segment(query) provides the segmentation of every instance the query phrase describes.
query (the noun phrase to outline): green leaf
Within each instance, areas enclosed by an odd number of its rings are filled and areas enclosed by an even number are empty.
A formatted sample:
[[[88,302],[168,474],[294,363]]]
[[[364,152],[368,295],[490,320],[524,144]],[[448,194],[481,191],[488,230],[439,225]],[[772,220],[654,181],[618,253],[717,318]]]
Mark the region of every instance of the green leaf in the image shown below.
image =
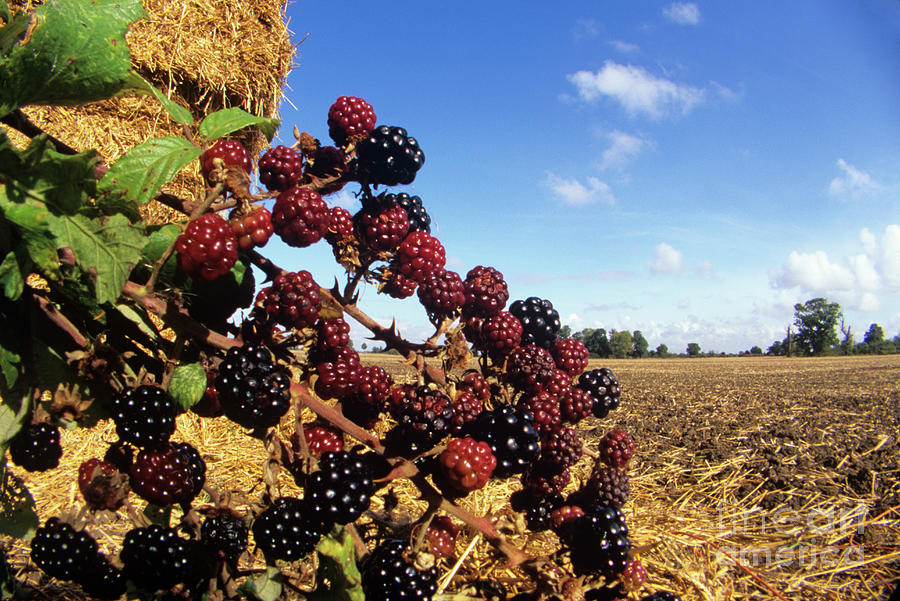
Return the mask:
[[[159,340],[158,332],[152,327],[147,318],[132,307],[123,303],[119,303],[115,307],[121,315],[136,325],[141,332],[154,342]]]
[[[283,587],[284,577],[279,568],[272,566],[267,566],[266,571],[251,579],[246,580],[238,589],[245,597],[254,601],[274,601],[280,597]]]
[[[122,91],[129,92],[134,92],[149,95],[159,101],[174,121],[179,124],[188,125],[192,124],[194,120],[190,111],[168,98],[159,90],[139,74],[132,70],[129,74],[127,88]]]
[[[239,108],[227,108],[212,113],[202,120],[199,127],[199,136],[208,141],[212,141],[249,126],[257,126],[270,142],[281,121],[277,119],[254,116]]]
[[[336,528],[330,534],[324,537],[317,545],[320,561],[317,581],[321,583],[328,582],[328,588],[322,584],[308,596],[308,601],[365,601],[365,597],[362,589],[360,572],[356,564],[355,550],[351,536],[344,528]]]
[[[205,370],[200,363],[178,365],[174,370],[170,379],[168,391],[171,396],[183,409],[187,410],[202,399],[207,387],[207,379]]]
[[[0,286],[2,286],[4,295],[11,300],[15,300],[19,298],[24,288],[24,278],[20,269],[19,259],[15,250],[9,252],[0,264]]]
[[[39,525],[39,521],[33,497],[21,479],[10,473],[4,463],[2,470],[0,485],[0,534],[8,535],[20,539],[30,539]]]
[[[0,346],[0,372],[4,379],[5,385],[0,388],[12,389],[18,379],[19,371],[19,366],[21,362],[21,358],[19,354],[4,347]],[[0,438],[2,438],[2,419],[0,419]],[[0,407],[1,412],[3,407]]]
[[[29,29],[19,35],[19,43],[8,47],[0,60],[0,117],[20,107],[29,104],[76,105],[106,98],[116,93],[126,85],[131,65],[131,57],[125,38],[129,23],[146,15],[140,0],[50,0],[36,8]]]
[[[164,137],[150,140],[134,147],[119,158],[99,182],[98,187],[101,192],[113,195],[122,195],[140,205],[144,205],[154,198],[162,186],[170,182],[179,171],[203,152],[185,139],[176,137]]]
[[[37,386],[45,390],[53,390],[62,382],[72,381],[74,374],[62,356],[41,338],[36,337],[32,342],[33,350],[34,370]]]
[[[77,257],[79,268],[93,275],[97,302],[101,304],[106,303],[113,303],[117,300],[134,265],[140,259],[142,248],[147,241],[140,228],[131,225],[124,215],[113,215],[99,224],[81,215],[69,217],[59,217],[52,226],[60,247],[70,247]]]
[[[88,198],[96,195],[95,167],[100,158],[94,150],[74,155],[65,155],[56,151],[45,134],[34,138],[22,153],[14,148],[5,136],[0,137],[0,180],[6,187],[6,194],[11,201],[18,203],[37,201],[43,203],[56,214],[75,214]]]
[[[7,390],[0,404],[0,449],[5,449],[9,442],[21,428],[30,408],[30,395],[26,392],[24,393],[11,390]]]
[[[149,502],[142,513],[148,518],[152,524],[156,524],[166,528],[170,526],[171,521],[172,505],[160,506],[150,503]]]
[[[55,218],[46,206],[30,202],[26,204],[12,203],[5,193],[5,188],[0,185],[0,213],[9,222],[17,227],[23,247],[33,261],[44,274],[54,279],[59,279],[59,261],[56,242],[51,227]]]
[[[7,2],[4,0],[0,0],[0,18],[3,18],[5,22],[9,22],[11,17],[10,12],[8,8]]]

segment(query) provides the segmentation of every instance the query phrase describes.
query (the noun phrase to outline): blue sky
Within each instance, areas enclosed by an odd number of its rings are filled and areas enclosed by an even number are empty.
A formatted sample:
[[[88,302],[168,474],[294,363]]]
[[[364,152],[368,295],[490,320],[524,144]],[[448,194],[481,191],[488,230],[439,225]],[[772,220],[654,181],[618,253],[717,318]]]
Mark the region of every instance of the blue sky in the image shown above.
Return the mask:
[[[298,0],[288,5],[289,26],[299,47],[296,67],[288,79],[280,140],[290,144],[293,125],[327,142],[327,110],[339,95],[361,96],[373,105],[380,124],[404,126],[418,140],[427,158],[413,185],[395,188],[421,196],[448,254],[448,267],[464,275],[475,265],[490,265],[505,273],[512,299],[534,296],[550,299],[573,331],[588,327],[641,330],[653,349],[662,342],[675,352],[696,341],[705,350],[735,352],[782,338],[795,304],[819,295],[840,302],[858,340],[873,321],[893,337],[900,329],[900,4],[888,1],[594,2],[343,2],[338,5]],[[372,287],[364,290],[359,305],[385,324],[395,317],[403,335],[419,340],[432,330],[415,298],[399,301],[378,295]],[[286,269],[308,269],[325,286],[342,274],[324,241],[308,249],[289,249],[273,240],[265,250]],[[355,209],[353,195],[342,192],[325,200]]]

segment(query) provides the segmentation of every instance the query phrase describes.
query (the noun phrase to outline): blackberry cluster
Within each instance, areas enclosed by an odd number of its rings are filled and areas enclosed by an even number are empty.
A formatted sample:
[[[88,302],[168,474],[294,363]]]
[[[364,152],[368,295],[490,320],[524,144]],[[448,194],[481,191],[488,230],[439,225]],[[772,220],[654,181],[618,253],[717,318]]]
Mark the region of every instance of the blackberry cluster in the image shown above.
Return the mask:
[[[371,105],[361,98],[349,96],[341,96],[330,106],[327,123],[329,128],[329,135],[338,146],[344,146],[350,143],[354,143],[368,136],[376,124],[376,116]]]
[[[214,280],[229,272],[237,261],[237,238],[228,222],[216,213],[206,213],[189,223],[181,235],[176,239],[175,248],[178,254],[179,265],[188,275],[208,281]]]
[[[59,428],[48,423],[27,424],[10,440],[9,447],[10,457],[14,463],[31,472],[45,471],[57,467],[63,452],[60,436]]]
[[[272,564],[278,559],[293,561],[301,558],[312,552],[322,535],[329,525],[324,525],[308,516],[309,510],[302,500],[292,497],[280,497],[255,518],[252,529],[256,547],[262,551],[268,563]]]
[[[408,234],[399,246],[391,263],[391,271],[398,273],[418,283],[422,282],[429,276],[442,270],[446,263],[446,254],[443,246],[438,239],[425,232],[415,231]]]
[[[535,344],[546,349],[552,348],[556,341],[561,325],[558,312],[554,308],[550,301],[534,297],[530,297],[524,300],[517,300],[510,305],[510,312],[519,319],[523,327],[523,344]]]
[[[607,416],[610,410],[614,410],[619,406],[621,389],[617,380],[609,368],[599,368],[582,373],[579,377],[577,387],[587,391],[594,399],[592,410],[594,416],[601,419]]]
[[[304,502],[316,520],[324,524],[347,524],[356,520],[369,506],[371,497],[375,490],[370,469],[364,459],[357,453],[345,451],[325,452],[318,462],[318,470],[312,473],[306,483]]]
[[[411,196],[406,192],[397,194],[387,194],[386,199],[394,200],[407,214],[409,225],[409,231],[422,231],[426,233],[431,233],[431,218],[424,207],[422,200],[419,196]]]
[[[196,555],[192,541],[181,538],[175,529],[154,524],[146,527],[135,528],[126,533],[120,555],[124,573],[135,585],[148,591],[167,590],[176,584],[189,581],[195,569]]]
[[[401,388],[402,398],[395,400],[391,411],[398,423],[389,434],[389,445],[393,451],[408,456],[417,455],[430,449],[450,433],[454,421],[453,405],[448,396],[442,392],[423,385],[415,387],[410,386]]]
[[[416,139],[410,136],[404,128],[392,126],[381,126],[374,129],[369,136],[357,144],[358,169],[370,183],[388,186],[404,185],[412,183],[418,170],[424,165],[425,157]]]
[[[477,266],[468,272],[464,283],[465,297],[465,303],[463,307],[463,315],[488,318],[499,314],[504,308],[509,297],[508,288],[502,273],[491,267]]]
[[[329,319],[319,319],[316,324],[317,336],[315,351],[318,357],[327,360],[333,356],[333,351],[343,348],[348,347],[350,343],[350,325],[341,317]]]
[[[271,286],[265,288],[259,291],[256,304],[264,310],[267,316],[277,323],[288,328],[302,329],[313,326],[318,320],[321,307],[321,295],[319,286],[308,271],[303,270],[296,272],[283,273],[275,277]]]
[[[317,395],[324,399],[343,399],[352,394],[360,383],[363,368],[357,362],[345,361],[322,362],[315,367],[318,377],[315,383],[314,388]]]
[[[175,402],[167,392],[155,386],[143,385],[133,389],[127,389],[112,400],[112,418],[115,424],[117,434],[120,440],[139,447],[152,447],[166,444],[176,427],[175,420],[177,412]]]
[[[464,432],[476,440],[487,442],[497,460],[497,465],[494,474],[499,477],[507,477],[513,474],[523,472],[536,460],[540,452],[539,435],[533,424],[533,418],[531,414],[504,404],[490,411],[485,411],[474,421],[467,425]]]
[[[297,185],[302,175],[303,163],[303,158],[301,154],[292,148],[280,145],[270,149],[260,158],[258,164],[260,182],[264,184],[269,191],[284,191]]]
[[[647,579],[647,573],[646,569],[640,561],[636,559],[628,561],[623,571],[620,573],[618,578],[621,583],[623,588],[627,591],[636,591],[641,588]]]
[[[328,231],[331,220],[331,211],[323,200],[318,192],[303,187],[293,187],[279,193],[272,211],[272,221],[274,230],[288,246],[302,248],[307,247],[319,241]]]
[[[231,139],[220,139],[211,147],[202,153],[200,157],[201,172],[211,186],[215,183],[211,177],[215,167],[214,159],[221,159],[224,165],[239,169],[249,174],[252,170],[252,164],[249,154],[246,149],[239,141]]]
[[[366,599],[376,599],[382,601],[430,601],[437,589],[437,572],[435,568],[421,571],[406,557],[407,545],[403,540],[388,540],[377,546],[368,557],[362,569],[362,586]]]
[[[248,527],[240,517],[226,511],[222,511],[204,520],[201,526],[201,542],[209,557],[216,560],[223,560],[230,563],[236,563],[241,554],[246,550],[248,543]]]
[[[628,561],[631,545],[628,535],[628,529],[621,510],[610,507],[590,506],[584,510],[584,515],[578,519],[567,542],[570,548],[573,565],[577,573],[583,574],[599,572],[612,576],[621,573]]]
[[[287,369],[275,364],[270,352],[264,348],[250,345],[242,347],[231,347],[220,365],[216,385],[221,403],[227,417],[247,429],[267,428],[275,425],[290,407],[290,373]]]

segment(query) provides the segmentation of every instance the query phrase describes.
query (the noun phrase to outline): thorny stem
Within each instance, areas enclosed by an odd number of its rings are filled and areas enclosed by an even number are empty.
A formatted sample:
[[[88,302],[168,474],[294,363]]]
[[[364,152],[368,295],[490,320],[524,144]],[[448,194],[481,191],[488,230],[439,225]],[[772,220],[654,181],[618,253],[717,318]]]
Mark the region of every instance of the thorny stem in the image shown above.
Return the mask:
[[[54,304],[41,295],[33,294],[32,297],[36,302],[41,310],[47,318],[65,332],[80,349],[87,349],[90,343],[71,321],[64,315],[60,313]]]

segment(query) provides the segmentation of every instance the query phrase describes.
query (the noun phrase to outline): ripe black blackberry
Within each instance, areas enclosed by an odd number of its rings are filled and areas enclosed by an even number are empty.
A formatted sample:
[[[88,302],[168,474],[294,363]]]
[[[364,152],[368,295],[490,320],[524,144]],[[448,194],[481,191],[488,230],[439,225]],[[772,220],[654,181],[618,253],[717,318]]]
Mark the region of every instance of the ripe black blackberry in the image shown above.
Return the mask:
[[[269,191],[284,191],[296,185],[299,181],[302,174],[303,164],[303,156],[293,148],[279,145],[265,152],[258,162],[259,176],[260,182],[264,184]]]
[[[416,139],[410,136],[404,128],[392,126],[381,126],[374,129],[369,136],[357,144],[358,170],[362,177],[370,183],[388,186],[404,185],[412,183],[418,170],[424,165],[425,157]]]
[[[535,344],[546,349],[552,348],[556,341],[561,325],[558,312],[553,307],[552,303],[548,300],[532,297],[522,300],[517,300],[510,305],[509,311],[521,321],[523,328],[523,344]]]
[[[88,563],[84,571],[77,579],[85,593],[91,597],[105,601],[112,601],[121,597],[126,592],[127,586],[126,577],[122,571],[111,564],[106,557],[98,553]]]
[[[195,567],[194,563],[195,559],[191,542],[180,537],[175,529],[153,524],[146,527],[134,528],[125,534],[120,555],[125,576],[139,587],[148,591],[167,590],[179,583],[188,580]]]
[[[112,400],[112,418],[115,424],[117,434],[121,440],[139,447],[151,447],[166,444],[175,429],[176,405],[171,396],[164,390],[155,386],[143,385],[133,389],[127,389]]]
[[[87,532],[77,531],[70,525],[53,516],[36,530],[31,542],[30,556],[33,562],[47,574],[61,580],[76,580],[87,568],[88,564],[98,553],[97,543]]]
[[[465,296],[463,282],[458,273],[447,270],[441,270],[430,274],[421,282],[417,292],[419,300],[428,313],[431,320],[435,321],[458,314],[465,301]]]
[[[381,601],[429,601],[437,590],[437,571],[434,567],[424,570],[418,570],[413,561],[404,556],[408,551],[406,542],[402,540],[388,540],[374,548],[362,567],[362,586],[366,598]]]
[[[328,117],[329,135],[338,146],[344,146],[350,143],[355,143],[369,135],[376,123],[376,116],[371,105],[362,98],[347,96],[340,96],[329,108]]]
[[[398,423],[389,434],[388,445],[393,451],[405,456],[415,456],[430,449],[450,433],[454,418],[453,405],[448,396],[442,392],[423,385],[414,387],[410,386],[403,387],[403,398],[398,402],[392,403],[391,412]]]
[[[204,520],[201,526],[201,542],[208,555],[212,558],[218,560],[223,560],[229,563],[236,563],[241,554],[246,550],[248,543],[249,531],[245,522],[238,516],[227,511],[221,511],[216,514]]]
[[[560,469],[574,465],[582,457],[582,442],[574,428],[562,427],[557,430],[553,430],[543,435],[540,442],[541,450],[540,461]]]
[[[538,392],[554,375],[556,367],[551,355],[547,350],[534,344],[529,344],[515,348],[509,355],[506,365],[506,379],[519,390],[528,393]]]
[[[330,524],[321,524],[310,517],[309,510],[301,499],[290,497],[280,497],[254,519],[252,527],[256,547],[262,551],[268,564],[280,559],[290,562],[301,558],[313,551],[323,532],[331,528]]]
[[[306,176],[316,185],[319,192],[326,195],[342,189],[346,183],[344,177],[350,172],[346,160],[346,156],[342,150],[333,146],[320,146],[307,155]],[[326,183],[318,180],[333,180]]]
[[[520,345],[522,337],[522,326],[518,319],[507,311],[501,311],[496,315],[484,320],[479,330],[477,340],[472,340],[474,346],[484,351],[490,356],[496,358],[505,357]]]
[[[504,308],[509,297],[508,288],[502,273],[491,267],[477,266],[468,272],[464,282],[465,302],[463,309],[463,315],[488,318],[499,314]]]
[[[363,246],[374,252],[390,251],[396,248],[404,239],[407,235],[409,230],[409,221],[406,213],[396,202],[388,205],[361,209],[353,218],[355,235]]]
[[[63,452],[60,436],[59,427],[46,423],[24,425],[20,430],[11,440],[9,444],[9,454],[13,462],[30,472],[45,471],[57,467]]]
[[[595,467],[585,485],[573,494],[572,502],[580,506],[585,507],[592,505],[597,505],[621,508],[627,502],[630,492],[630,483],[627,471],[600,464]]]
[[[609,368],[599,368],[582,373],[579,377],[577,387],[589,392],[595,401],[591,411],[596,418],[603,418],[607,416],[610,410],[614,410],[619,406],[621,389],[617,380]]]
[[[390,198],[405,210],[407,214],[409,223],[409,231],[422,231],[427,233],[431,233],[431,219],[423,205],[422,199],[418,196],[411,196],[406,192],[397,194],[388,194],[385,198]]]
[[[551,513],[563,505],[564,500],[561,494],[555,494],[532,496],[533,502],[527,506],[525,514],[527,527],[534,532],[538,532],[548,530],[552,527],[551,517]]]
[[[272,211],[272,222],[275,233],[289,246],[301,248],[310,246],[321,239],[327,233],[331,219],[331,212],[319,193],[313,190],[296,186],[279,193]]]
[[[187,497],[183,498],[180,502],[187,503],[194,499],[201,492],[206,480],[206,464],[199,452],[195,447],[188,443],[174,443],[172,445],[188,465],[188,480],[190,487],[187,493]]]
[[[206,213],[188,223],[182,234],[176,239],[175,248],[178,254],[179,265],[188,275],[208,281],[214,280],[228,273],[237,261],[238,244],[236,235],[227,221],[216,213]]]
[[[266,428],[275,425],[290,407],[290,372],[285,368],[275,364],[271,354],[266,348],[250,345],[242,347],[231,347],[220,365],[216,383],[220,401],[227,417],[244,427],[249,429]]]
[[[571,557],[576,573],[581,574],[600,572],[608,576],[615,576],[624,569],[629,559],[630,543],[627,526],[621,510],[610,507],[590,506],[584,510],[584,515],[577,520],[572,531],[571,539],[567,541],[571,552]]]
[[[354,521],[368,508],[375,489],[371,472],[366,462],[358,453],[349,451],[325,452],[319,460],[318,469],[310,475],[306,482],[304,501],[316,520],[322,523],[348,524]]]
[[[110,444],[105,453],[103,460],[110,463],[115,466],[118,471],[124,474],[130,473],[134,457],[134,449],[129,443],[122,441],[118,441]]]
[[[657,591],[657,592],[644,596],[640,601],[681,601],[681,598],[677,595],[668,591]]]
[[[494,475],[501,478],[525,471],[537,458],[540,452],[538,433],[533,424],[533,418],[530,413],[516,409],[509,405],[503,404],[490,411],[485,411],[464,429],[464,433],[478,440],[487,442],[491,447],[491,451],[498,460]]]

